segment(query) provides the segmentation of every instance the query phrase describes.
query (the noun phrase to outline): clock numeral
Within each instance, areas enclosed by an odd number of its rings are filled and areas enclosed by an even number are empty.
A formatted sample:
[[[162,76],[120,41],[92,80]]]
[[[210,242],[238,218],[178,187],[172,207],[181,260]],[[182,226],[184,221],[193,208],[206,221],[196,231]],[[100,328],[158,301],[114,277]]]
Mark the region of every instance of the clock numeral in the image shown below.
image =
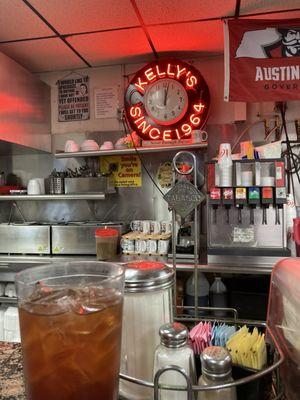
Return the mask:
[[[173,109],[172,114],[174,117],[175,115],[175,111]]]
[[[153,107],[152,105],[151,110],[154,111],[155,109],[154,105]]]
[[[164,117],[166,120],[168,116],[167,115],[166,113],[164,116]]]
[[[183,101],[183,97],[179,97],[179,101],[182,102]]]
[[[180,94],[180,90],[177,90],[177,95],[179,95]]]

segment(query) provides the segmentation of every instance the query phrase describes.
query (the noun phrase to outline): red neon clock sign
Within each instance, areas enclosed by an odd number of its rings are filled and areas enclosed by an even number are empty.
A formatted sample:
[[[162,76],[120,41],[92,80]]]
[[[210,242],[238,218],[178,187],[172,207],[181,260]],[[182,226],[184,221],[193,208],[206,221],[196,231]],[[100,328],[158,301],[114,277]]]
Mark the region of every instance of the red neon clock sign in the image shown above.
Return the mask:
[[[198,70],[188,63],[178,60],[158,60],[148,64],[138,71],[131,81],[125,93],[125,105],[126,115],[132,129],[144,140],[159,140],[170,141],[191,138],[193,129],[200,129],[207,121],[210,104],[210,96],[208,87],[204,79]]]

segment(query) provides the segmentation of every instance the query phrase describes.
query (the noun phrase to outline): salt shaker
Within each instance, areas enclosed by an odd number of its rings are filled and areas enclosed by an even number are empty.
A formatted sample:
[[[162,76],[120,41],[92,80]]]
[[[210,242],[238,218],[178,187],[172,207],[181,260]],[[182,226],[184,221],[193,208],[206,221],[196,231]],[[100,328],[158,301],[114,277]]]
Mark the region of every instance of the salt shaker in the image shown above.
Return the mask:
[[[193,350],[188,346],[188,329],[180,323],[175,322],[162,325],[159,332],[161,342],[155,351],[154,360],[154,367],[153,371],[154,377],[158,370],[167,366],[174,365],[182,368],[191,379],[194,385],[196,378]],[[171,386],[186,387],[187,382],[183,375],[182,375],[176,370],[163,373],[160,378],[159,383]],[[159,400],[187,400],[187,391],[159,390]]]
[[[217,346],[209,346],[202,352],[201,357],[202,374],[199,379],[198,386],[208,386],[219,385],[232,382],[233,380],[231,373],[231,356],[227,349]],[[198,400],[237,400],[235,387],[221,389],[204,391],[199,391]]]

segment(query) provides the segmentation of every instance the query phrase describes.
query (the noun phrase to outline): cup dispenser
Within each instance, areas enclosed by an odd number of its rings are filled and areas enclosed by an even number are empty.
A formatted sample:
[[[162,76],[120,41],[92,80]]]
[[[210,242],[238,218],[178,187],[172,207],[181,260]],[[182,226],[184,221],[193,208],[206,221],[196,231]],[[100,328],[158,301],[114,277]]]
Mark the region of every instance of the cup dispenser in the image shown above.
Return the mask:
[[[232,187],[224,187],[219,185],[220,181],[218,164],[214,161],[208,162],[206,171],[208,197],[207,201],[208,241],[208,254],[217,255],[281,256],[289,256],[286,240],[286,228],[284,214],[284,206],[286,202],[285,171],[285,164],[283,159],[274,159],[252,160],[233,160]]]

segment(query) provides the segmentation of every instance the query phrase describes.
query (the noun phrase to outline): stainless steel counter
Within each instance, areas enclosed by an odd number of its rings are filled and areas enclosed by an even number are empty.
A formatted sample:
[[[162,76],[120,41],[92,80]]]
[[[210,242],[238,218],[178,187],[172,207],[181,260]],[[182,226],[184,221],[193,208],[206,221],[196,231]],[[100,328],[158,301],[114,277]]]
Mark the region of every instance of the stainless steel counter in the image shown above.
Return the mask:
[[[0,258],[0,281],[14,281],[14,277],[17,272],[23,269],[35,266],[41,264],[46,264],[59,262],[78,261],[92,261],[96,260],[96,256],[12,256],[2,255]],[[213,273],[234,274],[250,274],[269,275],[272,271],[273,266],[276,260],[270,259],[269,263],[258,264],[254,259],[248,261],[244,259],[239,263],[228,263],[224,264],[220,263],[202,263],[198,264],[198,268],[203,272]],[[138,256],[120,255],[110,261],[118,263],[124,263],[135,260],[140,260],[144,259],[164,262],[168,265],[172,266],[172,261],[166,257],[156,256]],[[189,261],[180,260],[180,261],[177,265],[177,271],[193,271],[194,265]]]

